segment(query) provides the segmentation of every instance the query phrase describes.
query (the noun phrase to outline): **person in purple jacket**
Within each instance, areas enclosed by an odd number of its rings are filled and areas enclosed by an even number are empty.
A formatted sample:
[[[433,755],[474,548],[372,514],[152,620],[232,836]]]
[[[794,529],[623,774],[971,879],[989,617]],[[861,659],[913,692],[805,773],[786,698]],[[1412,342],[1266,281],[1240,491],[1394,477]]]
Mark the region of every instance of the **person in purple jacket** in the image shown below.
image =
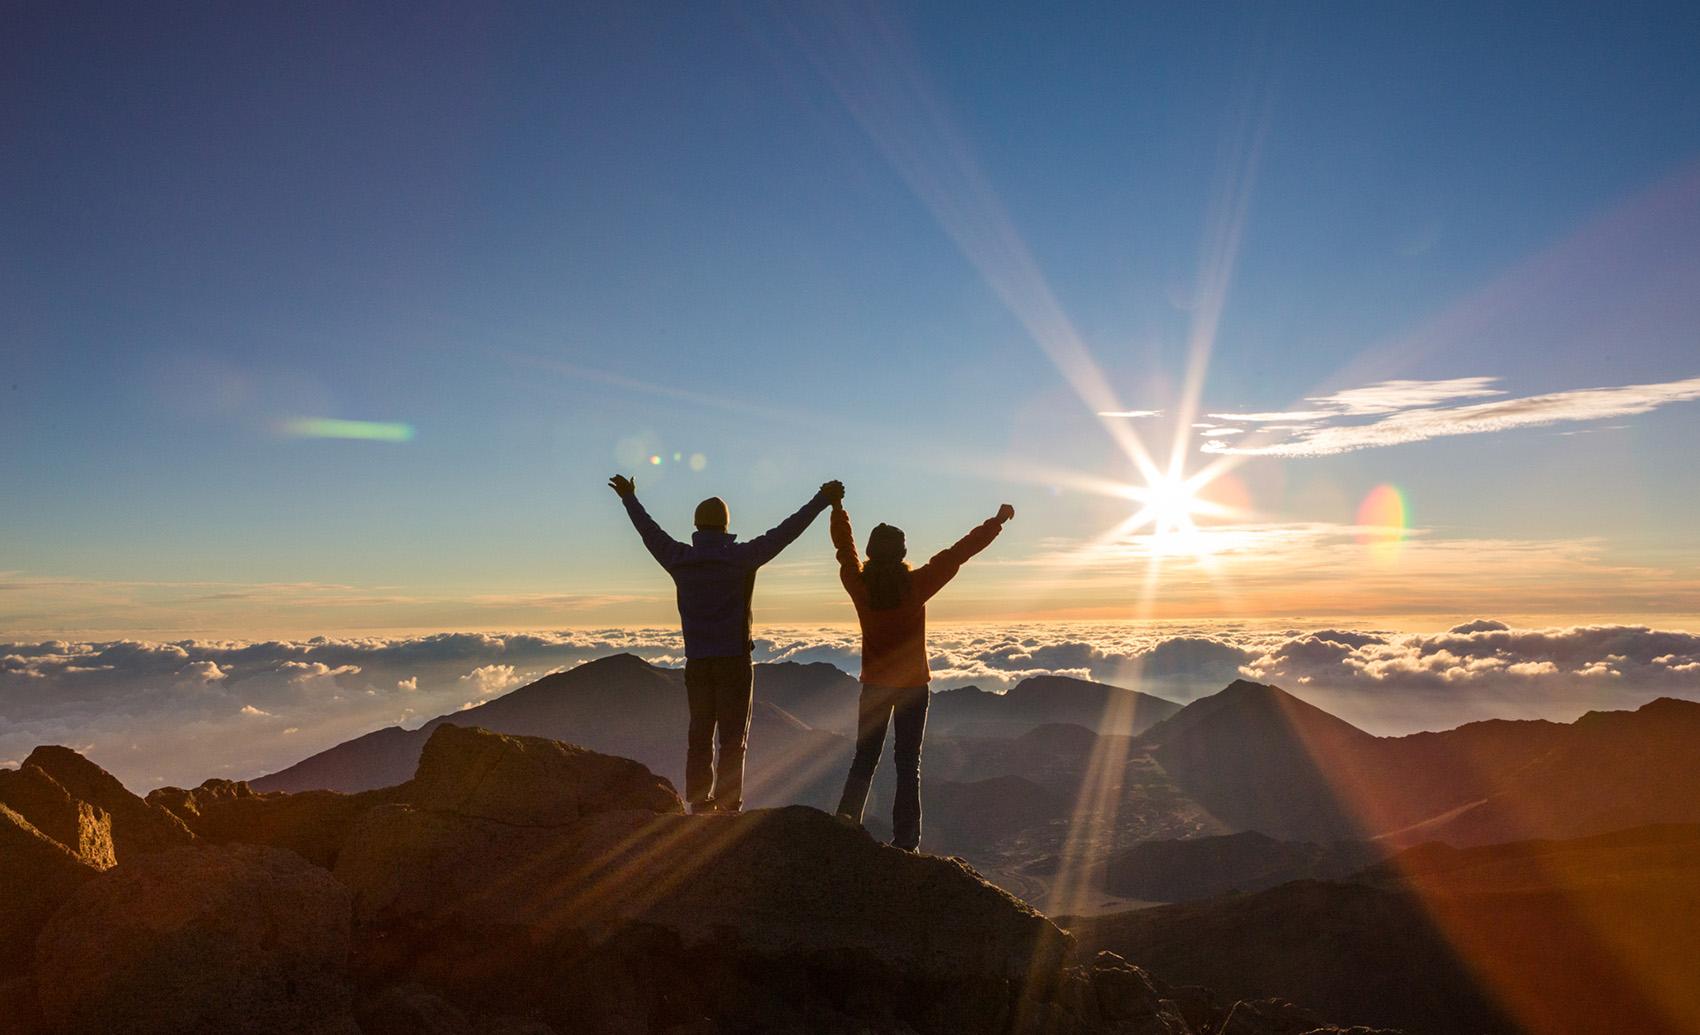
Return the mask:
[[[675,582],[687,662],[685,676],[690,715],[684,793],[693,812],[737,812],[742,808],[744,764],[753,691],[751,599],[757,570],[795,540],[824,509],[843,498],[844,486],[838,481],[825,482],[810,501],[767,533],[742,543],[728,531],[729,507],[716,496],[700,502],[695,513],[696,530],[689,545],[674,540],[650,517],[636,497],[634,480],[617,474],[608,483],[623,503],[645,546]],[[718,767],[713,754],[718,728]]]

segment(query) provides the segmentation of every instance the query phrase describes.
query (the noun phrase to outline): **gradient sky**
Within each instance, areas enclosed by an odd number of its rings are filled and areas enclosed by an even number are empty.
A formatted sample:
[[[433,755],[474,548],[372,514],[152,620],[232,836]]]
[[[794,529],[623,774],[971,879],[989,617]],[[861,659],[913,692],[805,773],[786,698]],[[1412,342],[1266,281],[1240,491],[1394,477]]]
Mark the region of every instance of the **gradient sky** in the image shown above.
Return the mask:
[[[859,527],[899,523],[922,557],[1010,501],[1019,518],[934,608],[938,617],[1230,617],[1347,614],[1690,615],[1700,613],[1700,490],[1693,472],[1700,431],[1700,7],[1669,5],[1336,4],[1078,7],[594,5],[199,6],[8,5],[0,24],[0,637],[196,632],[234,635],[666,622],[671,593],[603,484],[613,471],[634,472],[651,512],[682,537],[695,501],[713,492],[731,500],[735,531],[756,534],[837,476]],[[1092,488],[1144,480],[1115,437],[1131,429],[1165,465],[1180,427],[1187,472],[1222,458],[1202,448],[1263,450],[1202,491],[1235,513],[1201,520],[1207,557],[1135,534],[1082,551],[1139,505]],[[758,614],[771,622],[845,619],[821,522],[763,578]],[[288,422],[318,418],[405,423],[405,442],[303,437]],[[1385,484],[1404,502],[1405,537],[1364,532],[1363,502]],[[1206,417],[1296,411],[1310,418],[1256,422]]]

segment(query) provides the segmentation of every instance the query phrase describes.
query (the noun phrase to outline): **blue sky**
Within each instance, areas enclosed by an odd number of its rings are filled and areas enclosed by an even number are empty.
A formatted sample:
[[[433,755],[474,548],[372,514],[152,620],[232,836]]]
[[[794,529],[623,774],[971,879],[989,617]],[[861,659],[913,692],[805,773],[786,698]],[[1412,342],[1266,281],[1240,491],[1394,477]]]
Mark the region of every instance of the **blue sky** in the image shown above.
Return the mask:
[[[1069,481],[1141,482],[1105,425],[1132,427],[1166,458],[1201,314],[1218,310],[1198,413],[1308,409],[1305,399],[1389,382],[1487,378],[1505,400],[1700,377],[1700,13],[1691,5],[1336,4],[1070,8],[668,6],[123,10],[43,4],[10,8],[0,38],[0,353],[8,377],[0,387],[0,632],[328,630],[665,621],[669,594],[601,483],[640,458],[639,493],[678,535],[701,495],[725,495],[741,532],[765,529],[831,476],[845,479],[859,526],[894,521],[926,552],[1010,500],[1019,520],[942,613],[1118,616],[1466,612],[1490,590],[1519,612],[1700,612],[1691,456],[1700,441],[1700,402],[1668,386],[1628,412],[1586,398],[1562,420],[1319,455],[1251,457],[1213,486],[1253,533],[1197,553],[1168,550],[1153,588],[1150,536],[1137,531],[1063,580],[1054,572],[1134,507]],[[999,269],[1019,288],[1048,290],[1118,403],[1162,417],[1097,419],[994,284]],[[827,572],[824,526],[786,556],[762,605],[775,620],[848,617]],[[1383,482],[1401,487],[1413,526],[1397,560],[1350,554],[1357,502]],[[296,416],[407,422],[408,443],[293,439],[275,429]]]

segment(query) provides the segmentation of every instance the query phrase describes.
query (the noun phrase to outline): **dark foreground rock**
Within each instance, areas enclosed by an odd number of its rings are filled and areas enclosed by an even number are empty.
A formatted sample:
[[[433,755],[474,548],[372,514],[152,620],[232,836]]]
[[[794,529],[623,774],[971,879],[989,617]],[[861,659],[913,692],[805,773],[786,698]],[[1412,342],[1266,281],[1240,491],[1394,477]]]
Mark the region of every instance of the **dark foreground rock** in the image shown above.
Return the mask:
[[[10,978],[28,970],[34,939],[42,926],[79,885],[95,877],[99,871],[79,859],[64,846],[47,837],[11,808],[0,804],[0,978]]]
[[[39,936],[36,963],[40,1011],[49,1029],[75,1031],[176,1032],[185,1031],[305,1032],[327,1027],[347,1015],[352,997],[346,967],[350,941],[350,893],[324,870],[280,848],[238,845],[186,847],[153,854],[120,866],[82,887],[55,915]]]
[[[687,816],[671,786],[639,764],[546,740],[443,725],[432,733],[412,782],[366,794],[258,794],[245,784],[211,781],[196,790],[162,789],[145,802],[120,799],[85,772],[79,785],[111,802],[114,830],[144,831],[154,813],[170,818],[155,832],[188,845],[120,852],[104,874],[12,811],[0,811],[0,864],[56,885],[28,929],[0,927],[15,960],[33,943],[33,971],[0,982],[13,1031],[433,1032],[442,1035],[549,1035],[556,1032],[658,1032],[680,1035],[744,1032],[1218,1035],[1230,1021],[1240,1035],[1284,1034],[1287,1014],[1217,1002],[1206,989],[1171,986],[1111,952],[1082,962],[1070,935],[957,860],[900,852],[821,812],[800,806],[727,816]]]
[[[747,1027],[830,1027],[854,1019],[902,1021],[920,1030],[998,1030],[1014,1015],[1029,977],[1055,973],[1068,951],[1068,937],[1044,918],[980,879],[959,861],[899,853],[815,810],[800,807],[713,818],[626,811],[602,814],[565,828],[525,828],[453,813],[396,806],[373,810],[352,835],[335,871],[355,892],[368,981],[413,975],[482,1010],[498,1008],[518,995],[548,1019],[589,1018],[593,1029],[638,1031],[710,1017]]]

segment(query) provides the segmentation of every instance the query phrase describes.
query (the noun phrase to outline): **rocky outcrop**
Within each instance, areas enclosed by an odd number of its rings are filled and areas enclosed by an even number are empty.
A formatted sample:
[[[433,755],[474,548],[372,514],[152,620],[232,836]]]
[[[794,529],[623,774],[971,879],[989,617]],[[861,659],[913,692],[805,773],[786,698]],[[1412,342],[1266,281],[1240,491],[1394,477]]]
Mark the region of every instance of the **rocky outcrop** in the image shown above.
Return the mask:
[[[38,999],[45,1024],[52,1030],[150,1032],[213,1031],[300,1033],[333,1025],[348,1014],[351,994],[346,965],[350,939],[350,895],[325,871],[280,848],[238,845],[181,847],[130,860],[80,888],[40,932],[37,951]]]
[[[290,849],[320,867],[334,867],[337,855],[356,819],[369,808],[395,800],[401,788],[346,794],[330,791],[308,791],[294,794],[255,792],[245,781],[209,780],[191,791],[167,786],[149,793],[146,802],[171,812],[201,839],[215,844],[240,843],[268,845]]]
[[[9,945],[35,945],[32,970],[0,983],[9,1023],[26,1031],[209,1031],[551,1035],[555,1032],[640,1032],[1007,1033],[1011,1035],[1215,1035],[1235,1016],[1243,1027],[1263,1014],[1222,1007],[1203,989],[1171,986],[1110,952],[1082,964],[1070,935],[957,860],[901,852],[822,812],[799,806],[726,816],[686,816],[672,787],[640,764],[548,740],[445,725],[432,731],[413,781],[361,795],[257,793],[247,784],[216,781],[127,801],[66,757],[45,756],[74,777],[66,796],[94,795],[120,835],[117,865],[102,874],[9,809],[0,812],[0,890],[60,882]],[[141,852],[123,847],[154,814],[168,817],[190,844]]]
[[[422,753],[419,766],[406,798],[418,806],[519,825],[561,826],[591,814],[619,810],[683,813],[683,807],[671,784],[636,761],[600,754],[546,738],[497,734],[482,729],[444,725],[434,730]]]
[[[84,862],[103,871],[116,863],[111,815],[97,806],[73,797],[59,782],[37,765],[27,764],[17,770],[0,770],[0,803],[10,807],[43,834],[62,845]]]
[[[0,804],[0,977],[10,978],[28,969],[37,932],[58,907],[83,883],[95,877],[99,870],[78,858],[64,846],[43,834],[13,809]]]
[[[34,767],[55,781],[71,798],[88,804],[110,816],[113,853],[118,862],[130,856],[160,851],[192,843],[194,835],[180,819],[166,810],[149,804],[128,790],[114,777],[70,748],[44,745],[35,749],[25,760],[23,771]]]

